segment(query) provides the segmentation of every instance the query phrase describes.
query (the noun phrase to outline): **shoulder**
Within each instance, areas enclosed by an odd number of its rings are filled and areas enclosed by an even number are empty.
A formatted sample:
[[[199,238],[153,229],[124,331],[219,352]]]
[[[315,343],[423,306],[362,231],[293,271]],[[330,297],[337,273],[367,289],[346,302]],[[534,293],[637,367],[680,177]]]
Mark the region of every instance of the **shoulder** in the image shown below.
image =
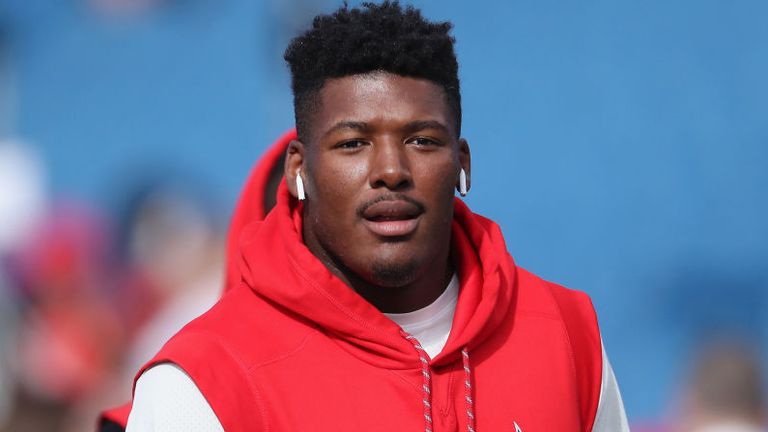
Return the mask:
[[[156,356],[137,373],[134,386],[134,406],[131,413],[144,411],[137,404],[142,398],[147,399],[143,405],[151,407],[152,413],[158,409],[168,411],[166,399],[174,399],[173,389],[187,389],[205,399],[224,430],[234,430],[235,423],[249,426],[246,430],[263,430],[265,418],[261,416],[263,404],[258,390],[250,378],[248,366],[234,347],[212,329],[196,325],[191,323],[169,340]],[[153,414],[142,418],[165,420],[167,416]],[[190,391],[180,393],[191,399]],[[251,413],[247,418],[240,415],[245,412]],[[153,394],[148,400],[145,394]]]
[[[230,291],[208,311],[188,324],[169,340],[152,360],[147,363],[137,374],[134,388],[137,392],[139,383],[159,365],[170,363],[182,371],[192,382],[209,403],[225,430],[232,430],[235,425],[248,424],[247,430],[263,430],[265,419],[263,412],[264,403],[260,392],[251,376],[254,366],[279,357],[301,345],[313,329],[257,297],[247,287],[239,286]]]
[[[261,298],[250,290],[247,286],[241,285],[229,291],[208,311],[188,324],[166,343],[160,353],[195,360],[206,360],[212,354],[238,363],[240,369],[249,369],[253,366],[273,359],[293,350],[303,342],[314,329],[300,318],[289,314]],[[201,347],[205,347],[205,353],[201,353]],[[275,328],[280,328],[280,332],[275,332]]]
[[[547,315],[562,321],[569,332],[587,332],[597,345],[593,344],[599,355],[599,330],[596,312],[589,296],[584,292],[568,288],[546,280],[524,269],[517,267],[518,287],[516,311],[523,314],[530,313]]]
[[[603,371],[603,350],[596,312],[589,296],[583,292],[567,288],[552,282],[547,281],[523,269],[518,268],[518,306],[515,310],[523,316],[527,314],[543,315],[558,321],[562,327],[572,364],[573,375],[578,389],[581,417],[585,424],[591,425],[594,421],[601,394]]]
[[[599,402],[592,429],[592,432],[630,432],[622,399],[616,377],[603,346],[602,356],[603,360],[602,365],[602,379]]]
[[[156,430],[181,431],[224,431],[213,410],[190,377],[181,369],[177,366],[169,363],[164,363],[155,366],[146,371],[138,380],[134,396],[133,407],[128,419],[127,432],[139,432]]]
[[[518,285],[517,304],[514,311],[522,317],[529,315],[543,316],[548,317],[559,322],[565,334],[577,371],[582,374],[591,371],[596,371],[596,376],[587,378],[599,381],[602,364],[602,345],[597,316],[591,300],[586,293],[564,287],[555,283],[547,281],[521,268],[517,268]]]

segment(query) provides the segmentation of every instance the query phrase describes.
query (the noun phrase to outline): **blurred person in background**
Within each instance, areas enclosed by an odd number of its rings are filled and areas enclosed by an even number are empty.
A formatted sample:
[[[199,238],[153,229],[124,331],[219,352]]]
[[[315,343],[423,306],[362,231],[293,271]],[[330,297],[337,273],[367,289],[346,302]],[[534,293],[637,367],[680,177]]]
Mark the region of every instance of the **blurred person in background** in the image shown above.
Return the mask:
[[[211,202],[194,182],[165,177],[152,177],[143,172],[139,178],[130,178],[129,193],[117,194],[124,201],[115,218],[117,227],[115,236],[95,235],[106,223],[67,216],[73,212],[58,212],[50,218],[54,226],[74,226],[82,236],[62,236],[74,244],[91,244],[77,238],[90,236],[105,239],[97,248],[77,247],[73,249],[94,251],[83,254],[94,269],[91,273],[102,273],[105,277],[73,278],[70,285],[79,292],[91,292],[89,288],[98,284],[100,301],[59,302],[61,314],[76,314],[81,318],[80,325],[71,327],[72,336],[58,345],[75,350],[74,337],[87,338],[87,347],[100,361],[88,367],[93,379],[74,397],[59,398],[54,422],[37,430],[57,430],[71,432],[93,429],[94,419],[103,407],[120,403],[131,393],[131,379],[136,369],[154,355],[164,342],[185,324],[210,307],[221,293],[223,243]],[[47,233],[39,247],[56,251],[63,248],[56,246],[57,230]],[[63,259],[59,264],[63,272],[81,268],[80,259]],[[39,268],[45,254],[32,253],[27,260]],[[25,359],[26,368],[33,371],[42,366],[38,362]],[[77,369],[62,375],[72,379],[84,377]],[[70,362],[59,358],[54,372]],[[37,346],[44,345],[50,338],[39,339]],[[101,337],[86,337],[94,332]],[[85,222],[73,224],[72,220]]]
[[[18,139],[10,138],[10,126],[5,123],[10,117],[10,80],[5,78],[8,71],[3,49],[2,28],[0,24],[0,430],[18,418],[16,410],[19,406],[16,371],[14,367],[18,362],[16,351],[17,334],[22,313],[19,291],[9,262],[15,251],[28,241],[45,213],[46,203],[45,171],[41,160],[33,149]]]
[[[768,425],[765,375],[763,371],[763,363],[758,355],[754,341],[741,337],[725,337],[707,333],[697,353],[693,355],[688,365],[689,372],[665,417],[656,422],[646,422],[633,425],[632,430],[637,432],[768,432]]]
[[[182,326],[202,313],[215,303],[221,291],[223,268],[223,244],[221,232],[210,201],[194,183],[177,180],[160,179],[156,181],[149,181],[129,194],[120,229],[121,255],[125,274],[120,293],[123,313],[132,338],[123,368],[126,377],[130,378],[140,366],[155,354],[167,339],[179,330]]]
[[[117,243],[112,232],[112,224],[104,215],[82,203],[69,200],[46,204],[43,169],[31,150],[15,141],[0,142],[0,267],[0,430],[79,431],[92,429],[94,415],[108,403],[117,403],[130,393],[130,383],[135,370],[155,354],[166,339],[213,304],[221,292],[223,243],[210,204],[190,182],[154,181],[134,189],[118,219],[122,220]]]
[[[18,300],[20,320],[10,355],[11,366],[18,386],[16,397],[17,406],[8,426],[9,430],[58,430],[69,416],[70,408],[89,398],[92,393],[97,391],[111,372],[124,341],[121,326],[109,297],[109,275],[107,261],[109,243],[105,221],[86,207],[71,202],[54,205],[26,239],[11,252],[6,267],[10,277],[13,295]]]
[[[238,201],[231,222],[227,236],[226,253],[226,266],[223,290],[219,289],[219,293],[228,291],[234,288],[241,280],[239,257],[240,253],[239,240],[242,229],[252,222],[263,220],[267,213],[274,207],[276,199],[275,194],[279,185],[283,178],[283,166],[285,158],[285,152],[290,141],[296,139],[296,130],[290,130],[273,143],[267,152],[255,164]],[[98,430],[105,432],[120,431],[125,429],[132,404],[128,403],[109,410],[102,413],[98,423]],[[123,399],[131,394],[131,387],[126,387],[132,380],[134,371],[125,366],[124,370],[132,375],[127,378],[121,374],[122,382],[115,383],[114,387]],[[140,353],[134,353],[129,361],[133,360],[146,361],[147,357],[142,360]],[[146,347],[147,343],[141,343],[141,351],[146,351]],[[152,343],[165,342],[152,338]],[[137,290],[133,289],[127,291],[135,294]],[[170,314],[178,318],[184,319],[177,314]],[[150,357],[154,355],[154,351],[149,353]],[[135,300],[131,304],[139,304]],[[102,402],[101,408],[105,407]]]
[[[764,376],[758,356],[750,346],[732,341],[711,342],[694,360],[692,375],[683,395],[680,419],[676,430],[682,432],[759,432],[768,430],[768,419],[766,415],[766,397]]]

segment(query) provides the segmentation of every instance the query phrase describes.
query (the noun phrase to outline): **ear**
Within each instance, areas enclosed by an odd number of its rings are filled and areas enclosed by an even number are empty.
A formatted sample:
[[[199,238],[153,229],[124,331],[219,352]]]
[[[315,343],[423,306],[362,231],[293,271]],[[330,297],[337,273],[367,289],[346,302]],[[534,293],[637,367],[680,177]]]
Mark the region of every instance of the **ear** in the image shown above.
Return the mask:
[[[306,177],[306,170],[304,169],[305,153],[305,146],[301,141],[293,140],[289,144],[286,153],[284,168],[284,176],[286,180],[288,189],[290,193],[293,197],[298,199],[298,192],[296,184],[296,177],[300,171],[305,185],[307,184]]]
[[[458,144],[458,156],[459,160],[460,168],[464,169],[466,175],[467,181],[467,191],[471,190],[471,155],[469,145],[465,138],[460,138]],[[457,184],[456,188],[458,189],[458,172],[457,175]]]

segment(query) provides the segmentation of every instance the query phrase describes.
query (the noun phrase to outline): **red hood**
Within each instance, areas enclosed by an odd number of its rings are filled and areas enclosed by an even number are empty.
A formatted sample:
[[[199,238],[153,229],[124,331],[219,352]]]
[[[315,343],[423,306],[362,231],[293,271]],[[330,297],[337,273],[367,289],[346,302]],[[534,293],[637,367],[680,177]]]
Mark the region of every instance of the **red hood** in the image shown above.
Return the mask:
[[[413,346],[402,337],[400,328],[329,271],[304,245],[301,234],[301,204],[289,195],[284,182],[279,186],[277,205],[264,221],[252,223],[244,229],[240,239],[242,249],[241,268],[243,281],[261,297],[315,323],[335,338],[353,354],[373,364],[394,369],[414,366]],[[432,363],[437,364],[454,360],[463,347],[478,344],[496,328],[510,306],[515,286],[516,268],[506,249],[499,226],[489,220],[471,212],[458,197],[455,202],[452,249],[460,277],[461,288],[452,331],[445,347]]]
[[[224,287],[225,292],[229,290],[240,281],[239,264],[239,240],[242,229],[251,222],[263,220],[266,215],[264,202],[270,174],[274,167],[278,164],[286,150],[290,141],[297,138],[296,129],[291,129],[275,141],[254,167],[249,176],[239,198],[234,211],[227,238],[226,277]]]

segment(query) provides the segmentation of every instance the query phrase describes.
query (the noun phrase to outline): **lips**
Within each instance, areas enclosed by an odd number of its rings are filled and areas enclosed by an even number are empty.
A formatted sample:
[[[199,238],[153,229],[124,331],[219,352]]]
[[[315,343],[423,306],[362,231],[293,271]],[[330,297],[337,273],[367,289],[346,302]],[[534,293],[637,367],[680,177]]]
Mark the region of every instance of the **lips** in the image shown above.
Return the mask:
[[[410,235],[418,228],[420,217],[423,212],[423,208],[416,203],[405,200],[398,199],[396,200],[387,200],[375,202],[365,207],[361,214],[365,226],[374,234],[383,237],[401,237]]]

